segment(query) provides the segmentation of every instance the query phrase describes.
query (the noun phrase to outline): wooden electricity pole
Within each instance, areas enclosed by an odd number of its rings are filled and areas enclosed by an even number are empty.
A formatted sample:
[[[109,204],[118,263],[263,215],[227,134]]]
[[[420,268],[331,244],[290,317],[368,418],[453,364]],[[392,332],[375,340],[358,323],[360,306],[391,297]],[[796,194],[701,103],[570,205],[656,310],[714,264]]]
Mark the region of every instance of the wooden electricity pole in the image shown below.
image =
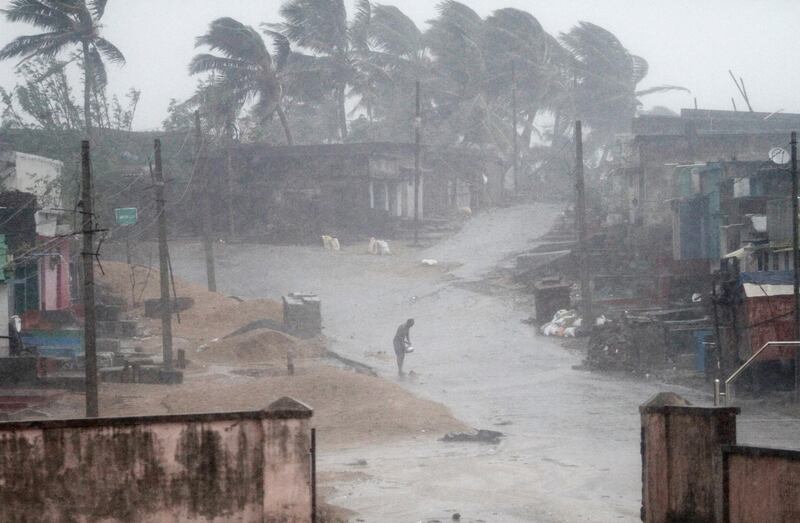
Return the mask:
[[[512,61],[511,66],[512,88],[512,120],[513,142],[513,190],[515,194],[517,190],[518,176],[518,163],[519,159],[518,142],[518,133],[517,128],[518,124],[517,119],[517,92],[515,66],[514,62]]]
[[[172,369],[172,327],[171,323],[172,303],[170,292],[170,278],[167,237],[167,229],[165,209],[165,184],[163,176],[160,139],[156,139],[154,143],[155,153],[155,169],[154,173],[158,222],[158,240],[160,283],[160,309],[162,321],[162,334],[163,362],[166,369]]]
[[[575,124],[576,159],[576,190],[575,221],[578,234],[580,258],[580,285],[583,326],[589,330],[593,329],[594,321],[588,262],[588,250],[586,226],[586,215],[583,154],[582,137],[582,123],[578,119]]]
[[[200,164],[204,162],[202,140],[201,124],[199,111],[195,111],[195,168],[195,176],[197,176],[198,171],[203,173],[202,180],[204,209],[200,209],[203,233],[203,241],[207,278],[207,287],[210,292],[216,292],[216,285],[213,244],[211,238],[210,213],[210,200],[211,200],[209,188],[210,177],[206,166]]]
[[[793,131],[790,139],[791,153],[792,204],[793,242],[793,266],[794,322],[794,341],[800,340],[800,258],[798,258],[799,239],[798,238],[798,184],[797,161],[797,133]],[[795,348],[794,360],[795,374],[794,395],[796,401],[800,400],[800,352]]]
[[[93,268],[95,253],[93,236],[95,227],[92,200],[92,183],[90,159],[90,146],[88,140],[83,140],[82,145],[82,184],[81,205],[83,244],[82,254],[83,270],[83,294],[84,316],[85,372],[85,389],[86,417],[99,417],[97,360],[96,355],[96,323],[94,273]]]
[[[421,136],[421,111],[420,88],[420,81],[416,80],[416,106],[414,123],[415,133],[415,150],[414,154],[415,160],[414,183],[414,244],[418,246],[419,220],[419,195],[420,173],[420,158]]]

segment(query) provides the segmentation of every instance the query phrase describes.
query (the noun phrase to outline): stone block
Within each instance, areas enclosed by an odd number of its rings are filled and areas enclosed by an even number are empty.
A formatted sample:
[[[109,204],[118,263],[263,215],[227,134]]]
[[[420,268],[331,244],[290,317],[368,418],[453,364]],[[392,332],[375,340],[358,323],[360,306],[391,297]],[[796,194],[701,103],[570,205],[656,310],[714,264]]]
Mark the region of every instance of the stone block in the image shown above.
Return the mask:
[[[159,318],[161,314],[161,299],[149,299],[144,301],[145,312],[145,316],[149,318]],[[190,309],[194,304],[194,299],[189,297],[178,297],[172,299],[172,312],[180,312]]]
[[[114,353],[119,352],[121,347],[119,339],[113,338],[96,338],[96,348],[97,352],[109,352]]]

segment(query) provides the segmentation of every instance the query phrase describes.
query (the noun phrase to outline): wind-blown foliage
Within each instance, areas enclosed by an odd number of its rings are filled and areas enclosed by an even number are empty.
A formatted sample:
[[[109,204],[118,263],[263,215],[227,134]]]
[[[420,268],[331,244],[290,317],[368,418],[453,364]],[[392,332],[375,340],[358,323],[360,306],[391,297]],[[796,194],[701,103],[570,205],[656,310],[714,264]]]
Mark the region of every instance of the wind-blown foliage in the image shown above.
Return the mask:
[[[64,51],[75,45],[80,46],[82,66],[84,74],[84,123],[87,135],[91,136],[92,120],[91,108],[93,90],[96,94],[107,85],[107,76],[104,59],[120,65],[125,63],[125,58],[121,51],[109,41],[100,36],[100,20],[105,12],[107,0],[11,0],[7,9],[2,10],[8,21],[28,23],[44,31],[39,34],[18,37],[0,49],[0,60],[18,58],[23,62],[34,57],[54,58]]]
[[[272,57],[263,38],[256,30],[231,18],[219,18],[211,23],[207,33],[197,38],[196,47],[206,46],[219,54],[200,53],[193,58],[189,66],[190,74],[211,73],[215,75],[217,84],[214,88],[208,87],[199,95],[213,97],[217,104],[228,106],[223,112],[236,114],[247,101],[254,101],[257,112],[265,119],[278,113],[288,144],[293,144],[293,139],[286,116],[282,107],[282,87],[278,65],[286,59],[279,54],[277,62]]]
[[[649,66],[646,60],[629,52],[614,34],[603,28],[587,22],[580,22],[576,27],[560,36],[561,43],[571,54],[574,59],[572,72],[574,83],[574,111],[576,115],[586,121],[595,133],[605,139],[617,132],[624,130],[640,105],[639,96],[672,90],[687,90],[682,87],[667,85],[637,91],[637,86],[647,74]]]
[[[368,64],[362,57],[367,48],[367,27],[371,18],[371,5],[368,0],[359,0],[353,21],[348,21],[344,0],[288,0],[279,10],[284,21],[268,26],[299,48],[295,55],[300,55],[302,50],[308,53],[295,57],[295,65],[288,70],[295,76],[295,85],[302,78],[312,79],[326,91],[332,91],[336,106],[336,116],[340,140],[346,140],[348,135],[346,105],[349,86],[355,93],[368,91],[370,87]]]

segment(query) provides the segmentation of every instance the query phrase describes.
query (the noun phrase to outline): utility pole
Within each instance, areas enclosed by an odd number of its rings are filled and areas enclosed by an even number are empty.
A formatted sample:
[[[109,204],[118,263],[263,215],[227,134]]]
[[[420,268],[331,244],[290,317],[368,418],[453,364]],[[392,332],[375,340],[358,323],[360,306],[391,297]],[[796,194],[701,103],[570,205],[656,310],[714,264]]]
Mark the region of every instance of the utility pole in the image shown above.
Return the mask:
[[[576,159],[576,193],[575,218],[578,234],[580,257],[580,285],[583,326],[590,330],[594,327],[594,321],[588,263],[588,250],[586,226],[586,213],[583,157],[582,134],[582,123],[578,119],[575,124]]]
[[[167,229],[165,209],[165,184],[163,176],[160,139],[156,139],[154,143],[155,153],[155,173],[154,171],[158,222],[158,239],[160,282],[160,295],[161,301],[160,306],[162,321],[162,334],[163,362],[166,369],[172,369],[172,327],[171,323],[172,305],[170,290],[170,279],[167,238]]]
[[[94,221],[92,199],[92,184],[90,158],[90,146],[88,140],[83,140],[81,149],[82,165],[82,187],[81,204],[83,247],[82,251],[83,271],[84,334],[85,354],[85,387],[86,417],[94,418],[99,416],[98,383],[96,349],[96,323],[95,300],[94,273],[93,267],[95,254],[94,243]]]
[[[512,87],[512,120],[513,142],[513,190],[515,194],[517,190],[518,170],[518,159],[519,155],[518,146],[517,97],[516,75],[515,70],[515,64],[512,60],[511,65]]]
[[[200,211],[202,223],[203,235],[203,241],[207,278],[207,287],[210,292],[216,292],[216,287],[214,257],[213,244],[211,238],[210,215],[210,196],[209,185],[210,177],[206,167],[202,162],[204,163],[202,140],[201,124],[199,111],[195,111],[195,177],[198,170],[203,173],[203,194],[204,208]]]
[[[420,89],[420,81],[416,80],[416,107],[414,124],[415,132],[415,151],[414,194],[414,245],[418,245],[419,213],[419,195],[420,173],[420,157],[421,135],[421,112]]]
[[[800,259],[798,255],[799,242],[798,237],[798,184],[797,161],[797,133],[793,130],[790,141],[791,151],[792,204],[793,242],[793,276],[794,316],[794,341],[800,340]],[[794,391],[795,401],[800,401],[800,352],[795,350],[794,358],[795,374],[795,382]]]

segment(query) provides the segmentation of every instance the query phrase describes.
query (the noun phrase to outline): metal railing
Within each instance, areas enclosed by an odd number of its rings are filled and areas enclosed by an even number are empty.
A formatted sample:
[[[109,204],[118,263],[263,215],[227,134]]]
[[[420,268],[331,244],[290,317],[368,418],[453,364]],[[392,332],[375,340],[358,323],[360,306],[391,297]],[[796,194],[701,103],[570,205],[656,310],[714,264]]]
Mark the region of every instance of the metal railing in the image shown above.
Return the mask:
[[[763,351],[769,348],[778,346],[789,347],[796,349],[800,348],[800,341],[772,341],[766,343],[760,348],[743,364],[729,377],[724,381],[724,391],[721,391],[721,383],[719,379],[714,380],[714,406],[727,405],[732,398],[732,390],[731,386],[736,379],[754,362]]]

